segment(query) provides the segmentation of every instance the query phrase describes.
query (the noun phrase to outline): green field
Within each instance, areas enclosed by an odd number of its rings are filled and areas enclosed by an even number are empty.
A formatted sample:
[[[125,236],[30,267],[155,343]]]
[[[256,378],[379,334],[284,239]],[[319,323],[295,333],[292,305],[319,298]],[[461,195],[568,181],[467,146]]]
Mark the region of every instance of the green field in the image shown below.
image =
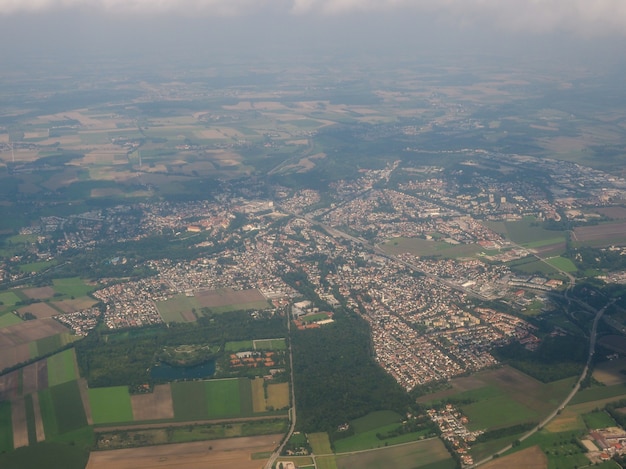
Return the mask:
[[[258,301],[239,303],[223,306],[213,306],[208,308],[212,313],[216,314],[220,314],[237,311],[262,310],[268,308],[269,304],[266,300],[260,300]]]
[[[377,434],[383,434],[397,429],[401,423],[389,424],[391,425],[381,426],[365,432],[360,432],[352,436],[335,441],[335,451],[338,453],[344,453],[378,448],[406,443],[416,441],[425,436],[430,432],[428,430],[419,432],[408,433],[390,438],[380,439]]]
[[[206,387],[204,381],[188,381],[184,382],[175,382],[171,383],[171,388],[174,411],[175,419],[184,421],[187,420],[197,420],[207,418],[208,412],[208,407],[206,399],[207,393]]]
[[[93,388],[88,390],[93,420],[94,424],[101,424],[133,422],[133,415],[129,392],[127,386],[115,386],[117,387]]]
[[[470,421],[468,428],[471,430],[483,430],[489,428],[503,427],[525,422],[536,420],[540,417],[536,411],[527,407],[505,395],[502,395],[460,407],[462,411]]]
[[[559,256],[552,258],[546,260],[549,264],[560,270],[568,273],[572,273],[578,270],[576,266],[570,259],[564,258]]]
[[[399,423],[401,422],[402,418],[398,413],[391,411],[378,411],[367,414],[366,416],[350,421],[350,424],[354,429],[356,433],[361,433],[370,431],[381,427]]]
[[[567,432],[553,433],[543,430],[536,433],[522,442],[514,449],[517,451],[533,446],[538,445],[548,457],[548,469],[566,468],[585,467],[590,465],[582,449],[574,441],[581,435],[577,432]],[[513,452],[511,451],[505,454]]]
[[[87,285],[83,280],[78,277],[74,277],[70,278],[53,279],[53,287],[56,292],[69,297],[79,298],[87,295],[96,289],[91,285]]]
[[[208,414],[208,418],[238,417],[241,413],[240,395],[239,384],[240,379],[226,379],[224,380],[213,380],[205,381],[206,397]],[[245,383],[250,387],[249,383]]]
[[[36,353],[33,357],[45,355],[52,353],[56,351],[62,347],[72,342],[76,337],[71,335],[68,333],[62,333],[40,339],[31,344],[34,344]]]
[[[515,243],[535,248],[558,243],[565,242],[565,234],[560,235],[561,232],[544,229],[539,221],[532,217],[527,217],[519,221],[495,222],[486,222],[487,226],[497,232],[504,235],[510,239]]]
[[[530,275],[537,274],[549,277],[559,277],[560,275],[556,269],[550,265],[544,262],[531,257],[528,257],[523,259],[510,262],[506,264],[515,272],[519,272]]]
[[[201,306],[195,297],[191,297],[181,294],[165,301],[158,301],[157,304],[158,311],[165,323],[176,322],[187,322],[184,318],[181,313],[186,311],[189,312],[201,310]]]
[[[244,341],[238,341],[228,342],[225,344],[225,348],[226,352],[249,351],[253,350],[254,345],[252,340],[248,340]]]
[[[581,415],[586,425],[589,430],[598,429],[617,426],[615,420],[607,413],[603,411],[598,411]]]
[[[13,451],[13,438],[11,420],[11,401],[0,401],[0,422],[3,422],[0,425],[0,454],[4,452]]]
[[[578,404],[616,397],[616,401],[618,397],[626,396],[626,384],[616,384],[618,385],[606,386],[600,386],[588,388],[581,391],[576,394],[571,401],[570,405]]]
[[[57,261],[51,260],[53,261],[47,261],[37,262],[20,265],[20,270],[24,272],[40,272],[53,266],[57,264]]]
[[[40,407],[45,431],[46,439],[50,439],[58,435],[82,428],[87,425],[87,422],[77,381],[71,381],[56,386],[50,387],[39,392]]]
[[[238,380],[239,390],[239,416],[243,417],[247,416],[251,416],[254,414],[253,403],[253,398],[252,381],[247,378],[239,378]]]
[[[49,386],[53,386],[77,379],[74,363],[74,349],[69,349],[52,356],[47,359],[48,379]]]
[[[21,298],[12,291],[5,291],[7,292],[0,293],[0,301],[4,306],[8,306],[10,307],[15,306],[16,303],[22,300]]]
[[[89,456],[89,451],[84,448],[77,445],[43,442],[35,445],[21,448],[4,454],[0,454],[0,467],[9,469],[13,468],[28,469],[55,467],[66,469],[84,469],[87,464]]]
[[[330,445],[330,441],[327,433],[323,432],[318,433],[311,433],[307,434],[308,440],[314,454],[320,454],[318,455],[328,454],[332,454],[333,452]]]
[[[287,345],[285,339],[260,339],[253,341],[254,350],[274,350],[283,351],[287,349]]]
[[[447,469],[453,469],[457,467],[455,462],[450,456],[440,439],[431,439],[398,446],[392,446],[371,451],[366,451],[354,454],[336,455],[337,468],[342,469],[364,468],[371,469],[404,468]]]
[[[22,321],[19,317],[12,313],[7,313],[0,316],[0,328],[6,327],[17,324],[21,323]]]

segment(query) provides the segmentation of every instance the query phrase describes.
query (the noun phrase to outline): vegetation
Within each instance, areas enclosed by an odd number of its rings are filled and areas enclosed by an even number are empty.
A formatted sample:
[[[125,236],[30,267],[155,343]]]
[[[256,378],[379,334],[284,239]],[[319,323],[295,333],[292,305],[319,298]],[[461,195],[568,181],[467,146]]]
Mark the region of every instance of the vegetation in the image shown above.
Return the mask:
[[[88,390],[92,416],[94,424],[101,424],[133,422],[133,415],[128,387],[124,386],[115,386],[117,387],[95,388]]]

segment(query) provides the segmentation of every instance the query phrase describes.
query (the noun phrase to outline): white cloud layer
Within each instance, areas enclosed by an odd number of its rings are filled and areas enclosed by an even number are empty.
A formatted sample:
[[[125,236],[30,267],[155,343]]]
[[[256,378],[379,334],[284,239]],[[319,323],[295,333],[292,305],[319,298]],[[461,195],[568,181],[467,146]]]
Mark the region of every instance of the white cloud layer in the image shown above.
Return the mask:
[[[489,25],[496,29],[535,32],[555,32],[564,31],[590,35],[618,34],[626,37],[626,0],[0,0],[0,14],[9,15],[14,13],[39,12],[68,9],[94,9],[114,14],[140,13],[146,15],[179,13],[185,15],[225,16],[252,15],[259,12],[289,13],[297,16],[316,15],[348,16],[358,12],[399,12],[406,14],[433,13],[458,24]]]

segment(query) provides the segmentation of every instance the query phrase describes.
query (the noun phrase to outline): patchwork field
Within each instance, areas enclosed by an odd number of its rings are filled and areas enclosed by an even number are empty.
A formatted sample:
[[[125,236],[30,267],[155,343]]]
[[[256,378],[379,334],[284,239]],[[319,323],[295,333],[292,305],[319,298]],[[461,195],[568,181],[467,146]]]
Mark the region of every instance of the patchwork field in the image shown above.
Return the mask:
[[[626,242],[626,238],[623,233],[626,233],[626,222],[617,222],[613,223],[609,223],[591,226],[576,227],[573,232],[572,240],[591,245],[614,244],[624,245]]]
[[[499,469],[505,467],[508,469],[548,469],[548,459],[539,446],[534,446],[518,452],[498,459],[481,466],[484,469]]]
[[[46,340],[62,342],[61,338],[55,339],[47,339],[63,333],[68,333],[69,331],[66,327],[51,319],[47,318],[37,320],[27,321],[0,329],[0,370],[23,362],[52,350],[48,349]],[[41,346],[37,342],[41,340]]]
[[[47,286],[49,287],[45,287],[27,288],[20,291],[29,298],[34,299],[41,300],[45,300],[53,297],[55,292],[54,288]]]
[[[49,386],[53,386],[77,379],[74,349],[69,349],[52,356],[47,359],[47,364],[48,380]]]
[[[60,311],[54,308],[46,303],[35,303],[30,305],[20,307],[17,311],[22,316],[27,313],[33,314],[38,319],[48,318],[54,316],[59,315]]]
[[[49,438],[82,428],[87,425],[86,417],[77,381],[70,381],[59,385],[45,389],[39,392],[39,400],[44,426],[46,436]]]
[[[195,469],[199,467],[206,469],[221,469],[229,467],[240,469],[258,469],[264,464],[264,460],[252,459],[253,454],[273,451],[283,434],[219,440],[213,441],[209,444],[202,442],[166,445],[153,447],[97,452],[92,452],[86,469],[109,469],[113,466],[117,469]]]

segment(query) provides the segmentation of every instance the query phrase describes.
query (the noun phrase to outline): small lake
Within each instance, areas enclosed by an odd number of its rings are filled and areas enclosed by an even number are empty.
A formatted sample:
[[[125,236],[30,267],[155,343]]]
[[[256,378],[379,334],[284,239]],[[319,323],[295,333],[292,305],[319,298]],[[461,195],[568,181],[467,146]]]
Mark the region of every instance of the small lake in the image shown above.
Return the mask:
[[[215,372],[215,360],[210,360],[202,364],[191,367],[175,367],[164,363],[160,363],[152,367],[150,374],[151,378],[158,381],[170,381],[192,379],[208,378],[213,376]]]

